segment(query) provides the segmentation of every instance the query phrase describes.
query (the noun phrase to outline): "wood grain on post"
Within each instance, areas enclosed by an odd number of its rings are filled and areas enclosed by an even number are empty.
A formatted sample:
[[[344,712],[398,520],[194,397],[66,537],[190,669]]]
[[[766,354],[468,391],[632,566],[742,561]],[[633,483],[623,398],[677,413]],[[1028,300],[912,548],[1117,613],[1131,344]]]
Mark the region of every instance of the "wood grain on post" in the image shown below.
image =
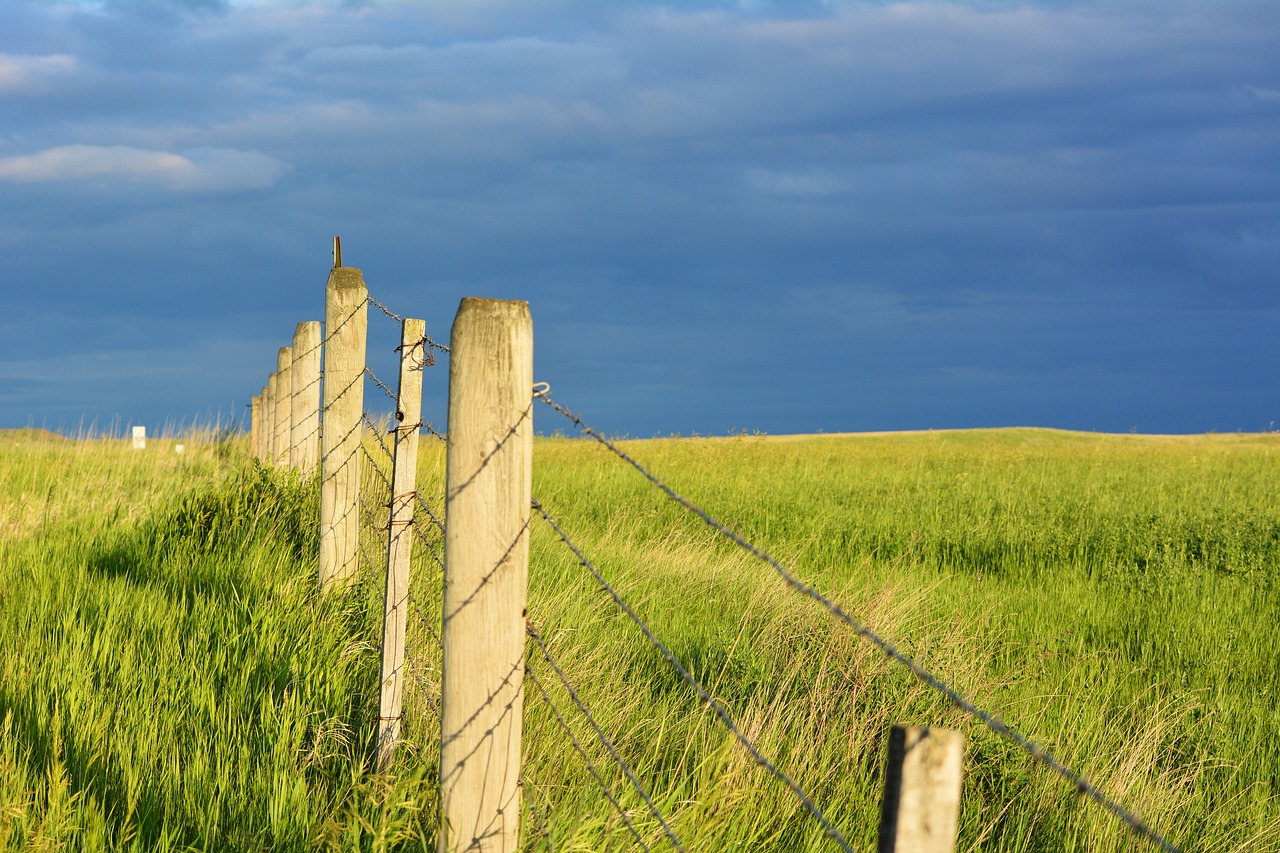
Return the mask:
[[[528,548],[531,488],[532,430],[532,325],[527,303],[464,298],[452,328],[446,473],[446,518],[442,635],[441,826],[438,851],[517,851],[521,808],[520,773]]]
[[[291,421],[290,464],[305,475],[312,475],[319,458],[321,387],[320,378],[322,326],[318,321],[307,321],[298,324],[293,337],[291,379]]]
[[[378,742],[376,764],[377,772],[386,772],[389,768],[400,736],[404,675],[406,612],[408,601],[410,563],[414,534],[414,511],[417,498],[416,483],[418,437],[421,426],[421,411],[425,324],[424,320],[407,318],[403,321],[393,465],[385,599]]]
[[[269,375],[264,402],[264,423],[265,431],[262,443],[264,464],[275,465],[277,409],[279,379],[277,373],[273,372]]]
[[[964,743],[963,733],[935,728],[895,726],[891,731],[879,836],[878,853],[950,853],[954,850],[958,823]]]
[[[358,569],[358,533],[363,399],[367,320],[367,290],[360,270],[353,268],[333,268],[326,286],[326,324],[325,329],[321,468],[322,472],[319,583],[325,589],[351,578]]]
[[[281,467],[288,466],[290,462],[291,421],[292,407],[291,398],[292,394],[291,379],[292,347],[281,347],[278,353],[277,366],[277,396],[275,406],[275,423],[273,449],[273,458],[274,464]]]

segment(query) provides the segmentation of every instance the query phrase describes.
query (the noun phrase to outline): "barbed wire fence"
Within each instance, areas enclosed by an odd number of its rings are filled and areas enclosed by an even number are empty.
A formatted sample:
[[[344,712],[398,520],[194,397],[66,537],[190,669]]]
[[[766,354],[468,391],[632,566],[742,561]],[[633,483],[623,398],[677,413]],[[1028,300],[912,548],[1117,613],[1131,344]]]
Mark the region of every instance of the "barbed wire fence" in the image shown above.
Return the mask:
[[[438,626],[448,621],[443,595],[447,523],[443,477],[433,476],[424,496],[418,472],[408,489],[394,481],[398,443],[409,433],[427,435],[438,458],[450,437],[424,419],[404,424],[400,395],[365,363],[351,384],[367,382],[389,402],[393,415],[379,415],[362,406],[356,426],[360,461],[358,554],[361,575],[373,583],[379,571],[387,571],[388,612],[394,604],[403,610],[403,656],[398,675],[403,703],[393,720],[380,710],[379,726],[394,724],[396,743],[422,760],[441,748],[444,645]],[[534,619],[525,617],[526,651],[484,703],[492,703],[513,681],[528,682],[547,719],[560,732],[635,847],[687,850],[680,836],[697,832],[665,812],[603,724]],[[1179,848],[1083,776],[932,673],[785,566],[675,490],[601,432],[551,397],[549,385],[532,385],[528,402],[492,455],[531,417],[534,403],[542,403],[569,421],[583,437],[597,442],[666,497],[774,573],[789,592],[819,604],[828,615],[978,723],[1062,779],[1077,794],[1101,807],[1135,837],[1167,853],[1180,853]],[[477,595],[529,531],[530,520],[538,520],[648,643],[756,766],[789,792],[837,850],[853,853],[845,832],[817,801],[752,739],[726,706],[676,655],[579,546],[561,521],[534,495],[523,526],[472,596]],[[297,441],[314,441],[324,428],[318,407],[282,426],[283,412],[295,410],[299,396],[312,400],[321,376],[284,377],[286,359],[282,348],[277,372],[253,404],[252,452],[269,463],[313,464],[318,457],[296,449]],[[523,792],[524,847],[554,852],[558,822],[556,793],[528,777],[522,764],[517,787]],[[450,346],[438,343],[424,332],[409,340],[407,320],[367,293],[358,307],[372,307],[402,330],[400,352],[411,346],[419,352],[413,369],[423,371],[451,354]],[[398,523],[416,544],[403,601],[391,602],[391,562]],[[319,353],[354,313],[321,334],[312,324],[299,324],[290,369]],[[476,826],[471,841],[476,843],[499,830]],[[504,717],[520,700],[521,685],[501,710]],[[889,805],[888,791],[880,835],[883,849]],[[397,500],[408,507],[407,521],[397,521]],[[380,736],[380,756],[375,769],[386,769]],[[639,807],[624,806],[622,791]]]
[[[1180,853],[1179,848],[1093,784],[1084,775],[1066,766],[1043,747],[1010,727],[998,717],[978,707],[949,684],[911,658],[769,555],[722,523],[653,474],[602,433],[550,397],[549,393],[535,388],[535,397],[570,421],[586,437],[598,443],[645,478],[654,487],[730,542],[773,570],[792,592],[819,603],[829,614],[932,689],[943,695],[948,702],[1061,778],[1078,794],[1101,806],[1135,836],[1168,853]],[[761,767],[787,786],[842,850],[851,850],[847,842],[800,787],[771,763],[734,723],[723,706],[674,656],[571,539],[560,524],[535,499],[533,508],[580,563],[684,680]]]

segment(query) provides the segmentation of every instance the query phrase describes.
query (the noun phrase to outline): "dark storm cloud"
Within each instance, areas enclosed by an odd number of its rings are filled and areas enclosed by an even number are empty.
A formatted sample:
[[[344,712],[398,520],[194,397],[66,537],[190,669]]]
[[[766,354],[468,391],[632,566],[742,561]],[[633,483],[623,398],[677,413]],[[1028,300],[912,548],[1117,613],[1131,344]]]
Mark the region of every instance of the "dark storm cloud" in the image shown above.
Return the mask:
[[[118,380],[93,383],[83,407],[160,417],[255,393],[292,324],[318,314],[329,234],[340,232],[376,294],[444,329],[460,295],[529,298],[537,324],[539,372],[617,431],[827,430],[1011,423],[1176,430],[1260,428],[1277,415],[1280,387],[1263,365],[1280,311],[1280,65],[1280,8],[1270,4],[1109,4],[875,3],[699,5],[520,4],[138,3],[12,4],[0,11],[0,247],[6,252],[10,313],[28,331],[79,323],[87,352],[116,359]],[[166,408],[139,391],[145,360],[160,351],[167,366],[189,366],[198,382]],[[10,364],[51,361],[39,380],[55,385],[73,372],[42,333],[16,331],[0,351]],[[23,423],[51,404],[29,391],[10,392],[2,416]],[[206,354],[257,346],[261,358],[209,363]]]

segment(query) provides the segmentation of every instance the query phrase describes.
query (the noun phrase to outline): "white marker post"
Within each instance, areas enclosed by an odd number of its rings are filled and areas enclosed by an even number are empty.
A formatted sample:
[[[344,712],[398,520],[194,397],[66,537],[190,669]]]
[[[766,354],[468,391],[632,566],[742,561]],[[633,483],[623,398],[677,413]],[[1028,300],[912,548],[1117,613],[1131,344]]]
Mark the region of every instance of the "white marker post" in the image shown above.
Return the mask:
[[[143,450],[146,446],[146,433],[145,426],[132,426],[132,447],[136,450]]]

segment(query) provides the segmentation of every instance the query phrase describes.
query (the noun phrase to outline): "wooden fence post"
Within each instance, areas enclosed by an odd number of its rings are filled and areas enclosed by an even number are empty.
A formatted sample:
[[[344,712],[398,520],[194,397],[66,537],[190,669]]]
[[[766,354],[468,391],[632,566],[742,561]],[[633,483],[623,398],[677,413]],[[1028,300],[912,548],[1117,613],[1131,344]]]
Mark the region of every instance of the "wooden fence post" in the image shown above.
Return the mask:
[[[321,387],[320,383],[321,345],[321,325],[317,320],[298,323],[293,339],[291,377],[291,419],[290,464],[305,475],[312,475],[319,457]]]
[[[517,851],[521,810],[520,767],[532,447],[532,326],[527,302],[463,299],[451,331],[446,498],[445,567],[442,630],[441,824],[438,846],[439,853]]]
[[[259,408],[262,423],[258,432],[257,453],[259,460],[265,463],[268,461],[268,450],[271,425],[271,412],[269,392],[269,385],[264,385],[261,390]]]
[[[261,431],[262,403],[262,397],[257,395],[251,398],[250,409],[250,455],[256,458],[259,457],[259,440]]]
[[[323,389],[321,515],[319,569],[319,583],[324,590],[353,576],[358,568],[358,538],[363,400],[367,321],[367,290],[360,270],[336,266],[331,271],[326,288],[326,315]]]
[[[391,491],[382,657],[382,673],[379,716],[380,722],[376,766],[378,772],[387,772],[400,736],[404,673],[406,610],[408,603],[410,563],[414,533],[413,523],[416,499],[417,446],[421,422],[422,377],[425,324],[423,320],[406,318],[403,322],[396,418],[393,471]]]
[[[277,366],[277,395],[275,405],[275,426],[273,448],[273,460],[275,465],[283,467],[288,465],[290,461],[289,446],[291,438],[291,379],[292,347],[281,347],[278,353]]]
[[[893,726],[890,737],[877,853],[952,853],[955,845],[960,801],[964,740],[963,733],[937,728]]]
[[[263,438],[264,463],[274,466],[276,459],[276,440],[277,406],[279,378],[277,372],[272,372],[268,378],[266,398],[264,405],[266,416],[265,420],[266,432]]]

